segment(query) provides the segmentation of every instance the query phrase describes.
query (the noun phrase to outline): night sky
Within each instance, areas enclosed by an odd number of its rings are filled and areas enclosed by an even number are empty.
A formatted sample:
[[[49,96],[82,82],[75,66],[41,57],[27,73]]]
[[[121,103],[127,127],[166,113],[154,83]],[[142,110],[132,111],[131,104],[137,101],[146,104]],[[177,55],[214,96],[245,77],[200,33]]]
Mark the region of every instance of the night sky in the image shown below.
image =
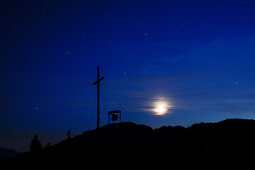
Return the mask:
[[[130,121],[140,124],[145,124],[155,128],[165,125],[177,125],[188,126],[197,122],[213,122],[229,118],[255,118],[255,0],[249,0],[100,0],[0,0],[0,7],[0,118],[0,146],[14,148],[20,151],[27,151],[33,133],[38,132],[40,138],[44,144],[48,142],[54,143],[65,138],[66,131],[71,127],[73,135],[78,134],[86,130],[96,128],[96,88],[91,84],[96,80],[97,66],[101,68],[101,75],[106,77],[101,84],[101,125],[107,124],[107,114],[109,110],[119,109],[123,111],[123,121]],[[167,113],[160,115],[155,115],[154,106],[159,100],[167,103]]]

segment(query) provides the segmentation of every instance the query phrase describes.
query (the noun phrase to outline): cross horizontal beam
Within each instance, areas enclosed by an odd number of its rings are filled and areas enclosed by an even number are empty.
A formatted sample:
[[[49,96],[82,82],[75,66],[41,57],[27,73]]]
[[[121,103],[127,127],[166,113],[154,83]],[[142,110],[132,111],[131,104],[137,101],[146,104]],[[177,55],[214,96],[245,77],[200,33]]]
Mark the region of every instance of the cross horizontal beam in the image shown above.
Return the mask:
[[[105,78],[103,77],[93,83],[93,85],[96,85],[97,84]]]

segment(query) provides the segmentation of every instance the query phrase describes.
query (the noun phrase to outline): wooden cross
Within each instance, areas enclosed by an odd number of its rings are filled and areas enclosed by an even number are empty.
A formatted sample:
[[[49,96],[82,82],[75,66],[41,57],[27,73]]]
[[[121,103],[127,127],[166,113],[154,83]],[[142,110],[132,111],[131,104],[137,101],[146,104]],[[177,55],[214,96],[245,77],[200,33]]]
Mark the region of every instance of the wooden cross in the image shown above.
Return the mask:
[[[98,65],[97,70],[97,81],[94,82],[93,85],[97,85],[97,128],[99,128],[100,124],[100,116],[99,118],[100,112],[100,81],[101,81],[105,78],[103,77],[100,78],[100,70]]]

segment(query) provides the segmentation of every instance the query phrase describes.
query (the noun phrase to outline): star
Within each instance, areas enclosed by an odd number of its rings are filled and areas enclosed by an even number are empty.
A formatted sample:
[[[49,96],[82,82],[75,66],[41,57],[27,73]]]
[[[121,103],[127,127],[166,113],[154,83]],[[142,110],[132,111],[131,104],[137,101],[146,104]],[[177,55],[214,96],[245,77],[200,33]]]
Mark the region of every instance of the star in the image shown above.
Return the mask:
[[[125,77],[127,74],[126,70],[125,73],[124,71],[122,76]]]

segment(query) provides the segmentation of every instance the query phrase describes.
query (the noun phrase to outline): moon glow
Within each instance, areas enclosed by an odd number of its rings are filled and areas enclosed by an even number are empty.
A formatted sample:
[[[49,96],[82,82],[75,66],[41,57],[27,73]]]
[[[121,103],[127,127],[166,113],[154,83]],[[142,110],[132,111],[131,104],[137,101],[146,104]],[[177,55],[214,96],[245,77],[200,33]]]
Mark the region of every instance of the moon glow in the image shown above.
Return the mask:
[[[167,113],[170,107],[170,103],[169,105],[168,101],[162,99],[157,101],[154,103],[154,107],[153,110],[156,116],[157,115],[163,115]]]

